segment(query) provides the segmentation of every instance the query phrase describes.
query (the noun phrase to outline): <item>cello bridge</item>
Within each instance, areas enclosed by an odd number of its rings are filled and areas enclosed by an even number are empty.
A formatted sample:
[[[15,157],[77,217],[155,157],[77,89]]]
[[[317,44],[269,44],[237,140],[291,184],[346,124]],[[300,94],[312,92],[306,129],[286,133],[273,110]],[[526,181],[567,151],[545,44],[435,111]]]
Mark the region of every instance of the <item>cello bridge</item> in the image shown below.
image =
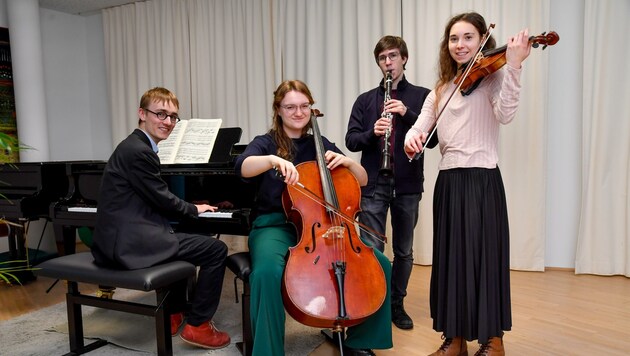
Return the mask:
[[[328,238],[332,239],[337,238],[343,238],[343,237],[345,233],[345,228],[342,226],[332,226],[323,234],[323,238]]]

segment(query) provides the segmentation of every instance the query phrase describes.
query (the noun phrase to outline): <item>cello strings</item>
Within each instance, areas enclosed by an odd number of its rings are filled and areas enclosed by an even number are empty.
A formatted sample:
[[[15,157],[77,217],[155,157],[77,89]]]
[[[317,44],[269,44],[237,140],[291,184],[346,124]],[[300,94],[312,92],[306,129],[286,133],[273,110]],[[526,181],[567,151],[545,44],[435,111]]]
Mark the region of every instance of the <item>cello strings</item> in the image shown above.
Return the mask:
[[[338,226],[339,225],[335,215],[332,210],[334,209],[326,208],[328,218],[331,223],[331,227],[325,233],[331,241],[333,248],[333,262],[340,261],[340,247],[337,240]],[[322,187],[323,191],[334,192],[334,186],[331,180],[330,175],[323,175],[326,179],[322,181]],[[332,194],[335,201],[331,202],[327,202],[331,205],[338,207],[338,203],[336,199],[336,194]],[[329,264],[332,261],[328,261]]]
[[[305,186],[302,183],[298,182],[293,188],[297,191],[321,206],[329,208],[329,210],[339,218],[344,221],[348,222],[350,226],[353,226],[360,231],[364,232],[381,242],[387,243],[387,238],[379,233],[370,229],[369,227],[363,225],[354,219],[344,214],[334,207],[330,206],[327,202],[323,201],[320,197]]]

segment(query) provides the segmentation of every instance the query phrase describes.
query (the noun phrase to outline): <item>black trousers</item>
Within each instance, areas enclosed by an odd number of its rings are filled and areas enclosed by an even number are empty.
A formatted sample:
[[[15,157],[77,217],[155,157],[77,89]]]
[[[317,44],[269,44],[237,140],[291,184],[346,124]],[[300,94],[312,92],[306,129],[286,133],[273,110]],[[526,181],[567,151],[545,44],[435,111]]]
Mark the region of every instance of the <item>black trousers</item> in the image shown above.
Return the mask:
[[[183,233],[176,233],[179,243],[179,250],[176,259],[189,262],[199,267],[195,291],[192,297],[192,308],[187,320],[187,323],[193,326],[197,326],[212,319],[219,305],[225,271],[225,261],[227,254],[227,247],[225,243],[213,237],[203,235]]]
[[[394,187],[394,178],[379,175],[373,197],[363,196],[361,200],[361,212],[359,218],[361,223],[384,235],[386,231],[387,212],[390,210],[392,233],[391,241],[394,255],[392,266],[391,291],[391,300],[392,304],[402,303],[407,294],[407,289],[413,266],[413,245],[414,231],[419,215],[419,204],[422,194],[396,194]],[[362,240],[382,252],[384,251],[384,242],[369,233],[362,231]]]

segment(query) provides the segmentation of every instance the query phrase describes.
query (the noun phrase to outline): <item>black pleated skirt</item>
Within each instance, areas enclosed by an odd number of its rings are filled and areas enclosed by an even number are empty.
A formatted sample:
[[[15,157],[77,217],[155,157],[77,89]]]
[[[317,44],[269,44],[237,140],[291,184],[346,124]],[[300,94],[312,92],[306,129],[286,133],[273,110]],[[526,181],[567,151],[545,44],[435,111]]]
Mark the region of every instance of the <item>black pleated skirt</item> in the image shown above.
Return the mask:
[[[470,341],[477,339],[481,343],[485,343],[491,337],[503,335],[503,331],[510,330],[512,324],[511,315],[509,253],[509,232],[506,197],[501,175],[499,169],[469,168],[459,168],[439,171],[434,193],[433,222],[433,261],[430,291],[430,306],[434,329],[448,337],[461,336]]]

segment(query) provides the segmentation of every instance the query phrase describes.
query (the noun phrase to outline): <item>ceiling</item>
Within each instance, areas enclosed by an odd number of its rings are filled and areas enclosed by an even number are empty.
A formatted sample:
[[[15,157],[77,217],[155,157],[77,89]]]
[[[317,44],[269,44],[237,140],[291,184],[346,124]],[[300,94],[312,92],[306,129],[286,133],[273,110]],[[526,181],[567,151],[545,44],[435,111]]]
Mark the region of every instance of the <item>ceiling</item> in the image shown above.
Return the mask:
[[[66,13],[77,15],[82,15],[86,16],[96,14],[102,9],[113,7],[136,2],[143,1],[145,0],[39,0],[40,7]]]

